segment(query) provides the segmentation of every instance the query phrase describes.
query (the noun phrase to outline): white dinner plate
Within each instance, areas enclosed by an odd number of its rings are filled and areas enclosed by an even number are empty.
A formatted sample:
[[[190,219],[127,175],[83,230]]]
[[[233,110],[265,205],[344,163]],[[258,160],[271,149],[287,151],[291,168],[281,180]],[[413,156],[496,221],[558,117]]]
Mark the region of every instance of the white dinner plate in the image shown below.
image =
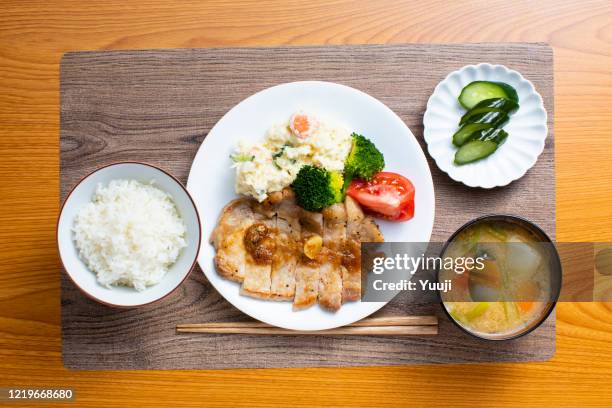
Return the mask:
[[[230,154],[241,139],[263,140],[266,132],[271,125],[287,120],[293,112],[303,110],[342,125],[371,139],[384,155],[386,163],[385,170],[399,173],[410,179],[415,187],[415,217],[407,222],[395,223],[378,221],[386,241],[427,242],[431,235],[435,210],[434,190],[430,171],[424,154],[413,134],[401,119],[383,103],[365,93],[343,85],[327,82],[307,81],[282,84],[266,89],[245,99],[224,115],[208,134],[197,152],[190,171],[187,187],[195,201],[200,215],[203,232],[203,242],[198,261],[207,278],[220,294],[238,309],[256,319],[275,326],[297,330],[320,330],[343,326],[362,319],[384,306],[384,302],[347,302],[335,313],[326,311],[317,305],[305,310],[293,311],[291,303],[260,300],[240,295],[238,284],[221,278],[214,269],[213,259],[215,252],[208,240],[223,207],[237,196],[234,190],[235,173],[231,166]]]
[[[424,128],[424,137],[427,143],[429,152],[439,168],[453,179],[471,187],[490,188],[504,186],[522,177],[536,162],[544,147],[547,134],[547,115],[542,98],[531,83],[519,73],[504,66],[483,63],[476,65],[469,65],[451,73],[441,82],[436,87],[428,102],[423,120]],[[489,157],[469,164],[461,165],[454,164],[454,156],[457,149],[452,143],[452,137],[458,128],[459,119],[466,111],[459,103],[457,99],[463,87],[476,80],[505,82],[516,89],[519,99],[519,109],[511,115],[509,120],[503,127],[509,134],[506,141]]]

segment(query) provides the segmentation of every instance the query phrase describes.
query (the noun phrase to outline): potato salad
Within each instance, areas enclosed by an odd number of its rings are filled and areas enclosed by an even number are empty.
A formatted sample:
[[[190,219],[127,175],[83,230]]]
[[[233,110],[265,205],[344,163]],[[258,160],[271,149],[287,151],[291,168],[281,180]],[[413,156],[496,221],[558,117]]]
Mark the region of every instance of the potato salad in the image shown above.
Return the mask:
[[[240,142],[235,151],[231,156],[236,173],[235,189],[237,193],[250,196],[261,202],[267,198],[269,193],[282,190],[293,182],[301,168],[306,165],[313,165],[332,171],[343,171],[345,161],[351,149],[352,143],[351,133],[348,129],[322,121],[312,115],[301,112],[297,112],[290,117],[288,121],[272,126],[267,132],[263,141],[259,143]]]

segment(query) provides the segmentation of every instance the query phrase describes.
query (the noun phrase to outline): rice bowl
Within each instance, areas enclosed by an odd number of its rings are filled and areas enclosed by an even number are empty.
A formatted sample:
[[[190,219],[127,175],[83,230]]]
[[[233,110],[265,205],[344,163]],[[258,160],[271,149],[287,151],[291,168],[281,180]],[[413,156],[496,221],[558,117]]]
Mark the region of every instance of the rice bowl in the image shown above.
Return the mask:
[[[109,288],[113,285],[129,286],[141,291],[160,282],[177,259],[182,249],[187,246],[184,223],[170,195],[154,186],[154,181],[147,184],[134,180],[117,179],[109,181],[108,185],[99,184],[91,201],[80,210],[75,218],[73,231],[75,242],[80,256],[96,275],[99,283]]]
[[[162,169],[145,163],[129,162],[121,162],[102,167],[83,178],[67,195],[60,212],[57,227],[57,241],[60,258],[67,275],[79,290],[95,301],[114,307],[133,307],[145,305],[164,298],[176,289],[187,277],[194,266],[200,249],[201,228],[196,206],[184,186],[174,177]],[[172,197],[178,213],[184,222],[186,247],[182,248],[174,263],[168,266],[168,270],[158,283],[141,291],[127,286],[113,286],[109,288],[101,284],[96,276],[81,257],[74,239],[73,226],[78,213],[86,204],[90,203],[99,185],[108,185],[110,180],[131,179],[147,185],[155,179],[155,186]]]

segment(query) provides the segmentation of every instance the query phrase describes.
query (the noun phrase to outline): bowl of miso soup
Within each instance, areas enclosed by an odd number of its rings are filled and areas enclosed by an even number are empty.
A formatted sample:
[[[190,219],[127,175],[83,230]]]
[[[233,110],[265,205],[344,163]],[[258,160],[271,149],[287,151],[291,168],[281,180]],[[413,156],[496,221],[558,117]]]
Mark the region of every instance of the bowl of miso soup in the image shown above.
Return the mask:
[[[450,237],[442,251],[443,266],[438,270],[438,281],[450,283],[450,290],[440,293],[443,308],[453,322],[464,331],[479,338],[489,340],[510,340],[527,334],[542,324],[553,310],[560,293],[562,270],[558,253],[553,243],[544,231],[534,223],[519,217],[508,215],[488,215],[476,219],[464,225]]]

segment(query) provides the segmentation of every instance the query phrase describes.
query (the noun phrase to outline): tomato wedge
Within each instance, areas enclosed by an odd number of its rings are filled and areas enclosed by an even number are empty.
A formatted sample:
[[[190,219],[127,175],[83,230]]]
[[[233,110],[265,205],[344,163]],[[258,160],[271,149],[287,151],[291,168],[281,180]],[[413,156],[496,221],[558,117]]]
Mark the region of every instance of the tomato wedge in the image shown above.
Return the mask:
[[[413,184],[406,178],[396,173],[390,172],[380,172],[369,181],[358,179],[352,181],[346,193],[358,202],[370,212],[379,217],[392,221],[405,221],[414,217],[414,202],[415,190]]]

